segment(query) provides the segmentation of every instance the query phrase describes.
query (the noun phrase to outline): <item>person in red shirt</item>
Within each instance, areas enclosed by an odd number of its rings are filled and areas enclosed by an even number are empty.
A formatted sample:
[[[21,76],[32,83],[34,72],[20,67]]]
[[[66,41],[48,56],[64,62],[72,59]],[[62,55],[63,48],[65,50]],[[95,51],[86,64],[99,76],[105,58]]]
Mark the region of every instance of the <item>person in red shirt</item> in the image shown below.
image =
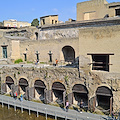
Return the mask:
[[[15,90],[14,95],[15,101],[17,98],[17,90],[16,92]]]
[[[58,64],[58,60],[56,58],[55,63],[56,61],[56,67]]]

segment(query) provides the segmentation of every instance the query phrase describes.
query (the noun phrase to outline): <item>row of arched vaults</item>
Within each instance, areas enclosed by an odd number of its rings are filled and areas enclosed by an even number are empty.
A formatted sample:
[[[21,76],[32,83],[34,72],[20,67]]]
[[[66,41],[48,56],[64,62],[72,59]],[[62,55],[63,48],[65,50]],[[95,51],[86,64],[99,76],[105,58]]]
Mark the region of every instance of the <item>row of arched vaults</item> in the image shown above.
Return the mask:
[[[11,95],[12,97],[15,91],[19,92],[18,93],[18,94],[22,93],[25,99],[33,100],[32,99],[43,101],[41,102],[46,103],[56,103],[65,105],[65,100],[66,102],[67,98],[71,105],[77,105],[79,106],[80,101],[81,103],[81,99],[84,103],[84,107],[87,109],[90,109],[94,111],[97,106],[97,108],[101,108],[104,110],[111,112],[112,110],[112,106],[113,102],[112,97],[113,99],[113,95],[112,90],[105,86],[101,86],[99,87],[95,90],[95,94],[91,99],[89,96],[89,92],[85,85],[79,84],[75,84],[72,88],[72,92],[67,94],[65,85],[60,82],[57,81],[53,83],[50,90],[46,89],[48,88],[44,81],[40,80],[39,79],[34,81],[34,83],[33,87],[30,88],[29,86],[29,82],[24,78],[20,78],[18,84],[19,85],[15,85],[15,81],[9,76],[7,76],[5,81],[6,82],[2,84],[2,88],[1,89],[3,94],[5,94],[6,93]]]

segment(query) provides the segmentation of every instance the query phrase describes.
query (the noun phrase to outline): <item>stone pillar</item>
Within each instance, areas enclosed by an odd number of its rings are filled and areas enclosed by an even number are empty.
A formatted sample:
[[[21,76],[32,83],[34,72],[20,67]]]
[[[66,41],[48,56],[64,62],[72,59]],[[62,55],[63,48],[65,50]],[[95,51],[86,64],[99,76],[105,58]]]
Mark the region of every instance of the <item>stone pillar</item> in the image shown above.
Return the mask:
[[[110,100],[110,116],[112,114],[113,108],[113,97],[111,97]]]
[[[93,111],[95,111],[96,103],[96,96],[94,96],[93,103]]]
[[[63,94],[63,103],[65,107],[65,103],[66,99],[65,101],[66,95],[66,91],[64,91]]]

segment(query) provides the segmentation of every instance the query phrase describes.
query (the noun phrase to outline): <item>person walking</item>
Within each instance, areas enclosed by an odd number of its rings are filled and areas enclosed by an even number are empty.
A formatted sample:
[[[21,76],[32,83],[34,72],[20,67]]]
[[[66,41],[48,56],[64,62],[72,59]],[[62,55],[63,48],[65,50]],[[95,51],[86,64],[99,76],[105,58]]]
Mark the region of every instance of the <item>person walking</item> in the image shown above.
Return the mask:
[[[20,101],[23,101],[23,96],[21,92],[20,97]]]
[[[15,101],[17,98],[17,90],[16,92],[15,90],[14,95]]]
[[[56,67],[58,64],[58,60],[56,58],[55,63],[56,61]]]
[[[69,104],[68,99],[66,102],[66,112],[68,112]]]
[[[82,114],[82,111],[84,104],[83,100],[81,98],[80,105],[80,111]]]
[[[114,112],[112,111],[111,115],[114,120]]]

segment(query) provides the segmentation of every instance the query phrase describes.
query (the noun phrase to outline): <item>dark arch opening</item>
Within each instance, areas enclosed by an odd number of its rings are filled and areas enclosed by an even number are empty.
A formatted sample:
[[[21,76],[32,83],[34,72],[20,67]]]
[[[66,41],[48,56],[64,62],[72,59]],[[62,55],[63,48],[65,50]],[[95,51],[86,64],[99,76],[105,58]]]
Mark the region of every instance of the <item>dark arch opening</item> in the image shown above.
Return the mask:
[[[113,95],[111,90],[107,87],[105,86],[100,86],[102,87],[98,87],[96,91],[97,102],[98,104],[98,108],[107,110],[110,109],[110,99]]]
[[[39,33],[35,32],[36,38],[37,41],[38,39],[38,34]]]
[[[64,85],[62,83],[58,82],[54,82],[52,86],[52,90],[54,94],[55,98],[56,96],[56,101],[58,104],[62,102],[63,102],[63,92],[66,90]]]
[[[11,85],[15,84],[14,83],[14,80],[9,76],[7,76],[6,79],[6,86],[7,84],[10,89],[11,89]]]
[[[74,63],[75,61],[75,50],[70,46],[66,46],[62,48],[62,52],[63,52],[65,62],[70,62]]]
[[[87,106],[88,104],[88,91],[86,87],[84,85],[80,84],[75,84],[72,89],[74,98],[76,102],[77,100],[78,104],[78,106],[81,100],[84,102],[84,106]]]
[[[24,92],[26,92],[26,87],[30,86],[29,85],[27,80],[23,78],[20,78],[19,83],[19,85]]]
[[[43,81],[39,80],[36,80],[34,84],[34,87],[36,91],[40,96],[39,99],[42,101],[44,101],[44,93],[45,95],[44,91],[46,88],[46,86]]]

